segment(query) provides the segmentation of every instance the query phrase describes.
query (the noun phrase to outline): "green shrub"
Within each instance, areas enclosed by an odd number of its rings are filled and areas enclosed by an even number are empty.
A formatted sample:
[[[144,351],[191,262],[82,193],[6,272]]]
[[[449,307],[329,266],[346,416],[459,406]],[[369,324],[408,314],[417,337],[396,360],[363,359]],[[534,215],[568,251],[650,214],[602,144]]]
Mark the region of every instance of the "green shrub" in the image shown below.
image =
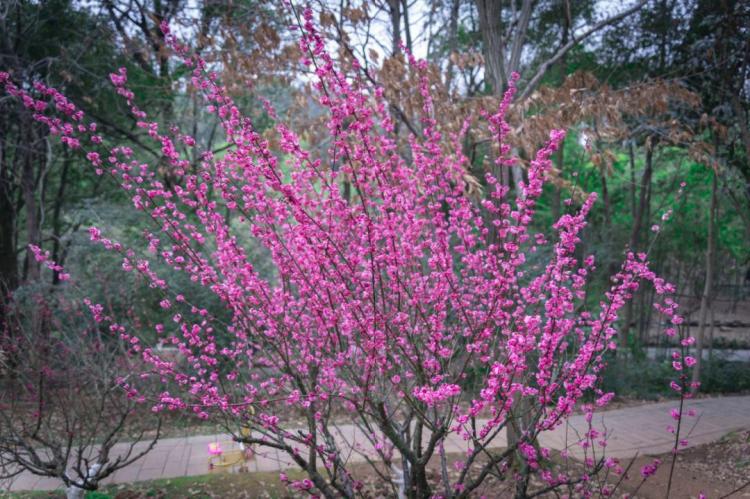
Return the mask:
[[[614,391],[618,396],[633,397],[645,400],[678,395],[668,387],[669,380],[674,379],[674,373],[669,360],[652,360],[635,358],[621,364],[613,359],[602,380],[602,388],[605,392]],[[702,370],[702,380],[701,393],[719,394],[743,392],[750,390],[750,363],[737,362],[715,359],[711,361],[705,361]]]

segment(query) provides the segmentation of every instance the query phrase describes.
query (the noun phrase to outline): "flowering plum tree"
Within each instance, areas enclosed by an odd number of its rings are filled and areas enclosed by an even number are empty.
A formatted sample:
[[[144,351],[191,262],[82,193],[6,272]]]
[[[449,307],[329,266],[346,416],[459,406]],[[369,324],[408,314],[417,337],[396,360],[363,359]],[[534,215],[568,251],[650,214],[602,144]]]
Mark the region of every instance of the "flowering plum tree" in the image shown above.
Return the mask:
[[[597,388],[608,350],[615,349],[617,314],[643,280],[650,281],[663,301],[656,306],[671,322],[666,334],[676,335],[676,304],[667,297],[674,289],[648,269],[646,254],[628,254],[597,309],[586,311],[586,284],[595,260],[576,251],[596,194],[554,224],[557,235],[551,242],[531,227],[553,153],[560,145],[565,132],[552,129],[547,143],[528,164],[528,178],[515,193],[488,173],[486,196],[478,203],[465,194],[467,161],[461,138],[475,119],[486,119],[499,147],[495,163],[505,169],[515,164],[504,117],[516,89],[511,85],[495,112],[466,118],[463,133],[445,136],[434,113],[427,77],[421,79],[421,135],[408,138],[408,152],[399,147],[381,88],[369,88],[338,70],[306,9],[297,16],[303,62],[313,70],[319,103],[329,111],[327,151],[316,158],[292,130],[280,123],[275,126],[277,151],[240,111],[207,66],[162,25],[168,42],[192,73],[191,83],[221,122],[230,148],[221,156],[202,151],[196,168],[177,149],[197,147],[194,138],[173,127],[165,130],[138,107],[123,68],[110,78],[150,137],[160,144],[164,160],[182,181],[169,190],[158,181],[154,167],[138,161],[130,148],[115,147],[103,154],[101,137],[75,106],[53,89],[37,83],[35,92],[54,101],[57,114],[46,113],[47,102],[14,85],[8,74],[0,74],[0,82],[71,148],[83,150],[97,174],[111,176],[154,223],[144,234],[145,250],[123,246],[98,228],[90,228],[91,240],[121,254],[124,271],[141,273],[162,296],[161,307],[173,315],[171,325],[157,325],[157,334],[180,350],[183,360],[165,359],[139,334],[91,306],[94,316],[152,365],[149,374],[171,384],[154,402],[155,410],[185,410],[226,421],[238,440],[283,453],[309,476],[289,486],[328,497],[361,495],[363,479],[350,464],[358,453],[397,495],[467,497],[490,476],[515,479],[517,496],[529,496],[535,474],[537,491],[565,488],[576,494],[609,493],[613,486],[589,478],[603,470],[623,471],[602,452],[606,435],[593,429],[580,439],[583,448],[598,446],[575,472],[552,466],[551,452],[539,445],[539,436],[560,426],[582,402],[590,422],[594,408],[606,405],[613,396]],[[224,307],[212,311],[169,286],[171,273],[182,273],[217,296]],[[274,265],[274,278],[262,279],[248,257],[247,243],[264,246]],[[500,452],[488,450],[493,438],[510,426],[518,437]],[[355,425],[366,442],[351,443],[339,424]],[[456,459],[445,450],[448,440],[465,442],[466,452]],[[302,427],[291,427],[283,418],[291,412],[302,416]],[[439,461],[440,479],[430,479],[427,465]],[[683,394],[688,382],[684,374],[673,385]],[[425,62],[410,60],[415,71],[425,71]],[[171,270],[158,273],[157,261]],[[238,431],[250,423],[253,433]]]

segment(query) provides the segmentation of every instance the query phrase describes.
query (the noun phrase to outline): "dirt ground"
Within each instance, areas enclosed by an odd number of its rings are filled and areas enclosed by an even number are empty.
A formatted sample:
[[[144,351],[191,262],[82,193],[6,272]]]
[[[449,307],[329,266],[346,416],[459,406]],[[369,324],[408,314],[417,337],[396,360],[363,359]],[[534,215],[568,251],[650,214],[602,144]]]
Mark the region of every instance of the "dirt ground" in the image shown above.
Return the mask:
[[[678,453],[673,476],[670,498],[698,498],[702,492],[708,498],[713,499],[725,497],[735,499],[750,497],[750,429],[730,434],[720,441],[684,450]],[[668,454],[660,457],[662,463],[654,476],[645,481],[635,493],[635,497],[646,499],[655,498],[665,498],[672,456]],[[634,492],[642,481],[640,470],[643,465],[653,461],[652,457],[644,457],[636,460],[629,473],[630,478],[623,483],[629,492]]]

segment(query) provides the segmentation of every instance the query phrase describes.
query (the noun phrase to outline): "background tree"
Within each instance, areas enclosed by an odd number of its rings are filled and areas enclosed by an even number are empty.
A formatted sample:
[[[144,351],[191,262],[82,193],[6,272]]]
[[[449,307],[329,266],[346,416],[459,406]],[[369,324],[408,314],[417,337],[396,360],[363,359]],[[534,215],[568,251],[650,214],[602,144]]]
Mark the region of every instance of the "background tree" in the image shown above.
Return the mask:
[[[97,490],[103,480],[146,455],[154,446],[160,434],[161,420],[138,399],[154,392],[135,375],[144,368],[136,359],[124,354],[123,345],[109,338],[94,322],[85,306],[67,300],[60,294],[50,295],[46,287],[32,293],[15,295],[1,333],[6,347],[0,366],[1,403],[0,420],[0,479],[9,480],[22,472],[58,479],[65,486],[68,499],[82,498],[86,491]],[[140,395],[129,394],[122,388],[129,385],[140,388]],[[44,336],[40,336],[36,323],[41,319],[46,324]],[[15,361],[12,365],[6,363],[9,357]]]

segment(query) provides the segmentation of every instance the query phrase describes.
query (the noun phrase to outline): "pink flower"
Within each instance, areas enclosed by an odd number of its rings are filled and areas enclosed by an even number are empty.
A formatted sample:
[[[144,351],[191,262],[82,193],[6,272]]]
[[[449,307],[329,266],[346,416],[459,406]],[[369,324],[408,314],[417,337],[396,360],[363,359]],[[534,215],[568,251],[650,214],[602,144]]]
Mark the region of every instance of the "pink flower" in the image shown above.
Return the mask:
[[[610,392],[605,394],[598,399],[596,401],[596,405],[599,407],[603,407],[605,406],[611,401],[615,394],[614,392]]]
[[[651,464],[644,465],[641,469],[641,475],[643,478],[647,478],[655,474],[661,462],[659,459],[654,459]]]
[[[691,336],[689,337],[687,337],[682,340],[681,341],[681,345],[686,346],[692,346],[695,342],[695,338]]]
[[[98,241],[101,237],[101,233],[99,229],[95,227],[90,227],[88,230],[90,237],[91,241]]]
[[[126,69],[123,67],[118,69],[118,73],[112,73],[109,75],[112,83],[117,87],[122,87],[126,83],[127,79],[127,74]]]

